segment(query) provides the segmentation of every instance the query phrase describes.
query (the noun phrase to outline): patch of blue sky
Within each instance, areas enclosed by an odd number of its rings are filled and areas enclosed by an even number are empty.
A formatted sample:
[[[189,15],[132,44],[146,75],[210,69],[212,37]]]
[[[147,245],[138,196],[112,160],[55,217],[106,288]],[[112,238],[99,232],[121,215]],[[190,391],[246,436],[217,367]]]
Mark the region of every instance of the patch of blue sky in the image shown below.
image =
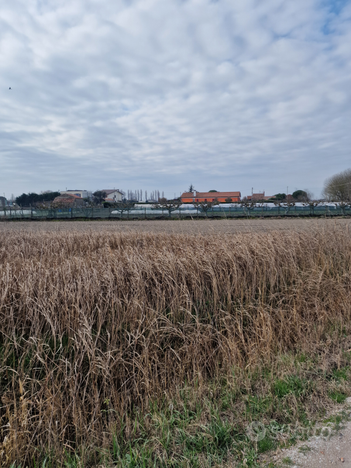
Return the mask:
[[[336,15],[340,14],[344,7],[351,3],[350,0],[324,0],[323,3],[330,13],[332,13]]]
[[[123,115],[130,114],[140,109],[140,104],[136,102],[134,103],[131,102],[127,103],[121,103],[120,107],[120,111]]]
[[[339,16],[342,12],[346,6],[351,4],[351,0],[322,0],[322,6],[327,10],[328,14],[327,19],[322,28],[322,32],[326,35],[334,34],[335,28],[333,25],[335,18]]]

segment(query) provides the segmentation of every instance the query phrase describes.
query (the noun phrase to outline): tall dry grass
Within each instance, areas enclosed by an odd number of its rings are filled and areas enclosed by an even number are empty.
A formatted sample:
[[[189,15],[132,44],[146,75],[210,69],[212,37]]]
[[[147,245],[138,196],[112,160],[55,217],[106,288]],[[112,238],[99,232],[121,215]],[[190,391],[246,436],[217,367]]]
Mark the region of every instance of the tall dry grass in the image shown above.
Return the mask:
[[[337,341],[337,330],[350,331],[351,301],[351,233],[344,229],[336,228],[330,231],[238,235],[234,236],[198,235],[83,233],[36,233],[16,232],[0,241],[0,365],[1,419],[0,460],[4,467],[15,461],[29,462],[38,448],[58,455],[81,446],[105,447],[120,424],[120,416],[134,408],[147,409],[150,400],[161,398],[186,382],[205,382],[230,373],[233,367],[246,367],[269,361],[278,353],[293,349],[331,349],[333,332]]]

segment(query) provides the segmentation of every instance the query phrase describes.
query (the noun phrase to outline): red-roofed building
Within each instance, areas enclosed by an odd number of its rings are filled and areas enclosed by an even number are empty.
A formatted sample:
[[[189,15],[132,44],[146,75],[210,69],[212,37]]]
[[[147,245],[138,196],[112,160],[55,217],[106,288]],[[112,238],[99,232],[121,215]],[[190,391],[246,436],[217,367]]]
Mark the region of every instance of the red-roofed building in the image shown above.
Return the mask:
[[[64,193],[57,197],[53,200],[53,205],[60,206],[74,207],[79,206],[84,206],[86,201],[79,196],[71,194]]]
[[[232,202],[240,202],[241,194],[240,192],[193,192],[185,192],[180,196],[182,203],[206,202],[211,202],[216,200],[221,203]]]

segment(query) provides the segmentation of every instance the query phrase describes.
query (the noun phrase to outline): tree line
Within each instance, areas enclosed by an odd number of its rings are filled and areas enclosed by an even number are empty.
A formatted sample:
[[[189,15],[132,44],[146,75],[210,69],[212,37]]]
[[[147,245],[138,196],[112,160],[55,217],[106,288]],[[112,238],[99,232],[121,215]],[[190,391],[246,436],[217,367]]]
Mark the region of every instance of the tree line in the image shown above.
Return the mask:
[[[34,206],[39,203],[52,202],[56,197],[60,196],[60,192],[47,192],[40,194],[34,193],[30,193],[26,194],[24,193],[16,198],[15,201],[17,205],[21,207],[25,207]]]
[[[351,207],[351,168],[332,176],[325,181],[323,192],[324,200],[344,204]],[[22,194],[15,199],[17,205],[23,207],[36,206],[41,203],[50,204],[56,197],[60,196],[60,191],[52,192],[48,191],[40,194],[34,193]],[[86,200],[87,204],[94,204],[98,205],[103,204],[106,206],[113,206],[124,211],[130,210],[135,204],[136,200],[127,200],[125,199],[121,202],[111,204],[103,201],[107,195],[105,191],[95,191],[92,200]],[[180,199],[169,200],[164,197],[160,197],[158,192],[158,200],[154,207],[166,209],[170,214],[182,204]],[[297,190],[292,193],[292,201],[306,202],[307,203],[313,202],[311,193],[306,190]],[[198,206],[202,211],[207,211],[217,203],[213,202],[199,202]],[[278,193],[270,200],[278,203],[287,200],[287,194],[283,193]],[[192,192],[195,190],[192,183],[187,191]],[[229,197],[225,202],[230,203],[233,202]],[[248,201],[245,197],[242,202]],[[210,192],[216,192],[214,189]]]

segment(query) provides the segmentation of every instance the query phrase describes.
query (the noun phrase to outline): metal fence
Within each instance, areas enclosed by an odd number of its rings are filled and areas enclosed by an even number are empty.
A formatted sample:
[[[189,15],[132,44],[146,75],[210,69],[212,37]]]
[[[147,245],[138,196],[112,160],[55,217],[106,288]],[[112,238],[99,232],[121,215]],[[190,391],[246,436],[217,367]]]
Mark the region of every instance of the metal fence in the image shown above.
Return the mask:
[[[315,216],[320,217],[347,216],[351,216],[351,207],[342,207],[328,204],[330,205],[320,205],[316,207],[303,206],[283,207],[276,206],[272,207],[265,205],[256,207],[250,210],[244,207],[237,205],[221,207],[220,205],[214,207],[206,212],[204,212],[199,208],[183,206],[170,213],[166,210],[156,209],[149,207],[140,207],[127,211],[121,212],[113,208],[87,207],[59,209],[47,209],[25,208],[21,209],[7,208],[0,209],[0,220],[25,219],[39,220],[62,219],[159,219],[166,219],[170,218],[177,219],[218,218],[246,218],[269,217],[310,217]]]

